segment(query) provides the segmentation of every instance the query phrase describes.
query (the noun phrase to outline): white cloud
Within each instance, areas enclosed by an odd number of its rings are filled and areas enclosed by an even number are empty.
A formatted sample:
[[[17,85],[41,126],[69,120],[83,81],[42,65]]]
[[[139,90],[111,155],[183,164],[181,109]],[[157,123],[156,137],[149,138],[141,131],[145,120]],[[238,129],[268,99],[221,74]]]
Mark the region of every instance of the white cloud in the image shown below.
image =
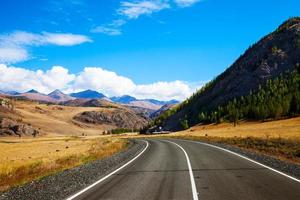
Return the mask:
[[[120,19],[116,19],[118,20],[113,20],[111,23],[106,25],[98,26],[92,29],[91,30],[92,33],[102,33],[107,35],[114,36],[121,35],[122,33],[121,29],[119,28],[122,26],[127,23],[125,22],[127,21]]]
[[[166,2],[168,1],[160,0],[145,0],[141,1],[127,1],[121,2],[121,6],[118,10],[117,12],[121,15],[128,17],[130,19],[135,19],[142,15],[148,15],[154,13],[152,12],[157,12],[164,9],[169,8],[170,8],[170,5]]]
[[[186,83],[182,81],[178,81],[168,82],[157,82],[152,84],[144,85],[136,85],[136,86],[133,92],[134,95],[139,98],[149,98],[165,100],[176,99],[182,100],[192,94],[192,92],[190,86]]]
[[[79,73],[74,82],[72,89],[75,91],[90,89],[100,91],[106,95],[111,96],[117,96],[125,94],[129,94],[135,87],[135,85],[131,79],[118,75],[114,72],[106,70],[101,68],[95,67],[86,67],[83,71]]]
[[[91,30],[91,32],[96,33],[101,33],[112,36],[120,35],[122,34],[121,27],[122,26],[127,23],[127,21],[131,20],[136,19],[143,15],[150,15],[156,12],[158,12],[165,9],[170,9],[175,6],[182,8],[187,7],[189,7],[201,1],[202,0],[145,0],[126,0],[128,1],[123,1],[121,2],[119,7],[116,11],[120,18],[107,25],[102,25],[95,28]]]
[[[91,30],[92,33],[102,33],[104,34],[113,36],[120,35],[122,34],[121,30],[117,28],[114,28],[102,26],[99,26]]]
[[[112,21],[110,24],[102,25],[92,29],[91,32],[96,33],[101,33],[112,36],[120,35],[122,34],[121,27],[122,26],[126,24],[128,20],[135,19],[139,18],[142,15],[150,15],[155,12],[157,12],[164,9],[170,8],[170,6],[168,2],[168,0],[141,0],[139,1],[135,0],[131,0],[129,1],[123,1],[120,3],[120,7],[117,9],[117,13],[120,18]]]
[[[29,58],[29,54],[28,54],[27,50],[26,50],[22,48],[12,47],[1,47],[0,45],[0,63],[14,63],[19,62],[25,60],[27,60]]]
[[[47,44],[52,44],[60,46],[72,46],[88,42],[92,42],[92,40],[86,36],[82,35],[70,34],[71,33],[67,34],[49,33],[45,32],[44,34],[43,32],[42,38],[44,39],[44,43]]]
[[[87,42],[92,42],[92,40],[86,36],[67,33],[53,33],[43,32],[42,34],[38,34],[21,31],[16,31],[9,34],[0,34],[0,62],[5,63],[14,63],[27,60],[31,57],[28,51],[28,48],[34,46],[56,45],[59,46],[71,46],[76,45]]]
[[[111,24],[108,24],[113,27],[118,27],[122,26],[127,23],[125,20],[121,19],[116,19],[118,20],[113,20]]]
[[[55,89],[63,89],[67,87],[74,79],[76,75],[69,74],[68,70],[60,66],[55,66],[45,72],[41,70],[33,71],[18,67],[10,67],[0,63],[0,88],[3,90],[13,90],[23,92],[31,89],[35,89],[43,93],[47,93]]]
[[[196,3],[200,2],[200,0],[174,0],[175,3],[180,7],[188,7],[194,5]]]
[[[50,70],[44,71],[40,70],[34,71],[18,67],[10,67],[0,63],[0,90],[15,90],[19,92],[23,92],[32,89],[34,89],[44,93],[48,93],[56,89],[60,89],[67,93],[76,92],[88,89],[96,90],[103,93],[108,96],[112,96],[131,95],[140,99],[152,98],[160,100],[166,100],[175,99],[182,100],[186,98],[203,85],[201,83],[193,84],[182,81],[161,82],[157,82],[150,84],[137,84],[127,77],[121,76],[114,72],[97,67],[87,67],[77,74],[70,74],[66,68],[59,66],[53,66]]]

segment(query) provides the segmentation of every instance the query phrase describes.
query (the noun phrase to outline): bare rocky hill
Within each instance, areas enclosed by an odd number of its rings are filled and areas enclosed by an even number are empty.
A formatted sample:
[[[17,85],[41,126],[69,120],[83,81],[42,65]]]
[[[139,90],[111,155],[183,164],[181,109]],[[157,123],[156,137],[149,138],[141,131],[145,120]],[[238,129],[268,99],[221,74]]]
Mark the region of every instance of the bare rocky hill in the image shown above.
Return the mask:
[[[28,124],[22,122],[22,118],[15,110],[13,102],[9,99],[2,97],[0,97],[0,136],[20,136],[18,137],[25,136],[37,136],[39,133],[39,131]]]
[[[117,127],[117,128],[132,129],[139,129],[147,125],[148,121],[144,118],[138,115],[134,112],[128,109],[116,108],[118,109],[112,109],[108,111],[86,111],[79,114],[74,117],[75,120],[86,123],[98,124],[103,125],[103,124],[107,125],[111,125]]]

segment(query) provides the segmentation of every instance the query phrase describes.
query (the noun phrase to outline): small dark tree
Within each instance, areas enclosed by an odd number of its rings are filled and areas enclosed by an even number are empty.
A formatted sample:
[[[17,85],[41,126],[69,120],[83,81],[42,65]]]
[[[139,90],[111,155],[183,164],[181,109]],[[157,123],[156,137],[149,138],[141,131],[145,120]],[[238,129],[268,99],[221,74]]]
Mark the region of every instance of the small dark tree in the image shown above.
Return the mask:
[[[189,127],[188,121],[189,120],[185,119],[181,121],[181,125],[184,130],[188,129]]]

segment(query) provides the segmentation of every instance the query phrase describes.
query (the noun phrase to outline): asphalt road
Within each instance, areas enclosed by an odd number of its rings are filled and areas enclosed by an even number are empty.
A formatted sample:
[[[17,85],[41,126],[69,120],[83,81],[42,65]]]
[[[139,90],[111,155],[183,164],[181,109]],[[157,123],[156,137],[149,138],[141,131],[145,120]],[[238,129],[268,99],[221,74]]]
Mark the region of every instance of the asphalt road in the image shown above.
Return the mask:
[[[163,199],[161,200],[174,199],[182,200],[189,199],[222,200],[232,200],[236,199],[241,200],[300,200],[300,183],[290,178],[245,159],[225,151],[202,144],[188,141],[176,140],[164,140],[152,139],[147,141],[148,145],[145,151],[129,164],[93,186],[72,196],[71,199],[85,199],[89,200],[108,199],[136,200],[147,199]]]

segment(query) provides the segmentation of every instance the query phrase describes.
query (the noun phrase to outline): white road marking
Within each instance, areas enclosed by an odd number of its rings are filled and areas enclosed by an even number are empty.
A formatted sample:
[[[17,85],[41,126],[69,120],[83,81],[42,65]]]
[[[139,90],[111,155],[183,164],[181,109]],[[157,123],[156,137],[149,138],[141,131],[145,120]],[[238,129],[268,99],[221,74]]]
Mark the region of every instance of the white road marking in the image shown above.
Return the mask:
[[[193,198],[193,200],[198,200],[198,195],[195,182],[193,173],[190,161],[188,155],[184,149],[184,148],[179,145],[176,143],[171,141],[165,140],[164,141],[174,144],[180,148],[184,153],[186,158],[189,171],[190,178],[192,190]]]
[[[98,184],[102,182],[119,171],[125,167],[127,166],[134,161],[139,157],[145,152],[149,145],[149,143],[147,141],[143,140],[142,141],[146,142],[146,146],[138,155],[128,162],[119,168],[102,178],[96,182],[87,187],[75,194],[70,197],[69,197],[65,200],[71,200],[77,197],[93,187]]]
[[[242,158],[247,160],[251,162],[261,166],[270,170],[284,176],[293,180],[299,183],[300,183],[300,180],[296,178],[282,172],[272,168],[268,166],[253,160],[247,157],[234,152],[221,147],[216,146],[211,144],[195,141],[187,140],[180,140],[183,141],[197,143],[211,147],[227,152]],[[177,139],[175,140],[179,140],[181,139]]]

